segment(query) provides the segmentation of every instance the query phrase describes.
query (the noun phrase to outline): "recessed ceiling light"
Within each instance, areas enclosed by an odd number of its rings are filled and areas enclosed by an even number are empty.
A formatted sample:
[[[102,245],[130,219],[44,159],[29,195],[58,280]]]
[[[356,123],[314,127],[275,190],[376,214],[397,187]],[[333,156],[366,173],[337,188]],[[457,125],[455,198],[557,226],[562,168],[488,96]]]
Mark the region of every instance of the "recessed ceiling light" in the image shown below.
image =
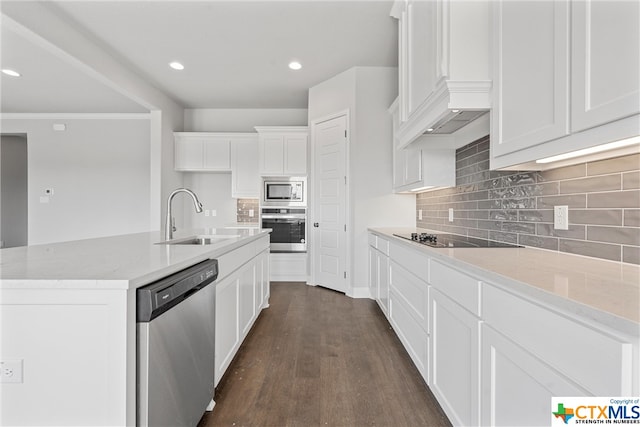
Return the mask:
[[[457,113],[461,111],[458,109],[452,109],[452,111],[451,109],[452,113]]]
[[[434,131],[434,129],[433,128],[429,128],[425,131],[430,132]]]
[[[302,67],[301,63],[296,61],[293,61],[288,64],[288,65],[290,69],[295,70],[300,70]]]
[[[3,69],[0,71],[5,74],[14,77],[19,77],[22,75],[19,73],[11,69]]]
[[[169,62],[169,66],[174,69],[177,70],[182,70],[185,68],[184,65],[179,62],[175,61],[170,63]]]

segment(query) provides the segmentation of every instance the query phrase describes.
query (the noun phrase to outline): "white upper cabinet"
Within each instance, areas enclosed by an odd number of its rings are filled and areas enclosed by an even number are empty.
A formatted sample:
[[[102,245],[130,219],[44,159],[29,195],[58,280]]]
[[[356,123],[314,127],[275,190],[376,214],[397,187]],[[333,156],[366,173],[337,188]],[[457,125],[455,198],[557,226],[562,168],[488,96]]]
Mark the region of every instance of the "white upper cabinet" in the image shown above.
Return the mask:
[[[569,43],[569,3],[565,1],[533,1],[503,1],[495,4],[495,68],[493,90],[494,101],[492,111],[494,128],[492,135],[492,155],[497,156],[532,145],[539,141],[551,140],[569,134],[568,104],[569,88],[569,65],[568,61]]]
[[[588,0],[512,1],[506,0],[493,2],[493,57],[494,61],[491,146],[491,168],[517,168],[538,169],[562,166],[558,164],[540,165],[535,160],[634,136],[640,134],[640,65],[640,3],[636,1],[592,1]]]
[[[571,111],[572,131],[579,131],[622,118],[640,111],[640,1],[597,1],[581,0],[572,2],[571,26],[572,42],[571,60],[572,72],[572,93],[573,99]]]
[[[402,149],[433,127],[433,134],[451,134],[490,107],[490,92],[491,84],[489,70],[490,37],[489,26],[489,3],[485,1],[417,0],[395,0],[391,15],[399,20],[399,113],[400,125],[395,134],[398,146]]]
[[[208,132],[175,132],[174,136],[175,142],[175,170],[186,172],[231,172],[232,188],[232,198],[258,198],[260,189],[260,177],[258,171],[258,137],[256,133],[230,133]]]
[[[174,132],[175,148],[175,170],[182,171],[210,171],[214,172],[218,171],[227,172],[231,170],[231,142],[232,136],[228,134],[205,133],[199,132]]]
[[[393,143],[393,192],[406,192],[435,187],[450,187],[455,185],[455,149],[437,149],[421,148],[418,144],[405,148],[399,148]],[[399,115],[397,99],[388,110],[392,114],[394,134],[399,125]]]
[[[289,176],[297,175],[306,176],[307,172],[307,153],[308,131],[307,127],[301,126],[262,127],[255,127],[259,137],[259,170],[261,175],[266,176],[280,175]]]
[[[238,137],[233,140],[231,145],[232,187],[232,198],[259,198],[260,192],[260,177],[258,171],[258,137],[254,134]]]

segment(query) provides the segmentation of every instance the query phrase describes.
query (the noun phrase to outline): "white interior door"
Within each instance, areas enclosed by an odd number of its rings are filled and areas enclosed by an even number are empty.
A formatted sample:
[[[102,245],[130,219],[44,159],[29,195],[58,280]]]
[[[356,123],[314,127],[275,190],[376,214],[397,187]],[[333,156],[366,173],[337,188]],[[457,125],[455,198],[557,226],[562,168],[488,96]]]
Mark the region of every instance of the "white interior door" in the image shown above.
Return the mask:
[[[346,252],[346,139],[347,119],[346,114],[332,119],[315,124],[314,129],[315,171],[314,204],[313,242],[314,276],[315,284],[342,292],[346,292]]]

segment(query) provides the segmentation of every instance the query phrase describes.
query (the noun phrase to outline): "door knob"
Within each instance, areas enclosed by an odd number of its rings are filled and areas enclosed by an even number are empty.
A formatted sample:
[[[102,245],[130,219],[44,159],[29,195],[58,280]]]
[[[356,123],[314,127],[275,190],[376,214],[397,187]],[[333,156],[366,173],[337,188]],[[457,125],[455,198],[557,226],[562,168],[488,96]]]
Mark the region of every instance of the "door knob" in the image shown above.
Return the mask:
[[[319,228],[319,223],[318,222],[314,222],[313,225],[313,226],[317,228],[318,226]]]

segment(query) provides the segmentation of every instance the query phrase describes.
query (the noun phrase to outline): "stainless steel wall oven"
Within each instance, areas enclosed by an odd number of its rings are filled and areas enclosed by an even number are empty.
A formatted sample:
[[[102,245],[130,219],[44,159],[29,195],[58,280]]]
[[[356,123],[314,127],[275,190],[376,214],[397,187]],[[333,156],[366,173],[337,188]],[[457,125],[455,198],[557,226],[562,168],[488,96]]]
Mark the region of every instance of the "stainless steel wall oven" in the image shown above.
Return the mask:
[[[302,207],[263,207],[261,210],[261,224],[262,228],[269,228],[273,230],[270,235],[271,248],[271,252],[306,252],[307,248],[306,237],[306,208]]]

